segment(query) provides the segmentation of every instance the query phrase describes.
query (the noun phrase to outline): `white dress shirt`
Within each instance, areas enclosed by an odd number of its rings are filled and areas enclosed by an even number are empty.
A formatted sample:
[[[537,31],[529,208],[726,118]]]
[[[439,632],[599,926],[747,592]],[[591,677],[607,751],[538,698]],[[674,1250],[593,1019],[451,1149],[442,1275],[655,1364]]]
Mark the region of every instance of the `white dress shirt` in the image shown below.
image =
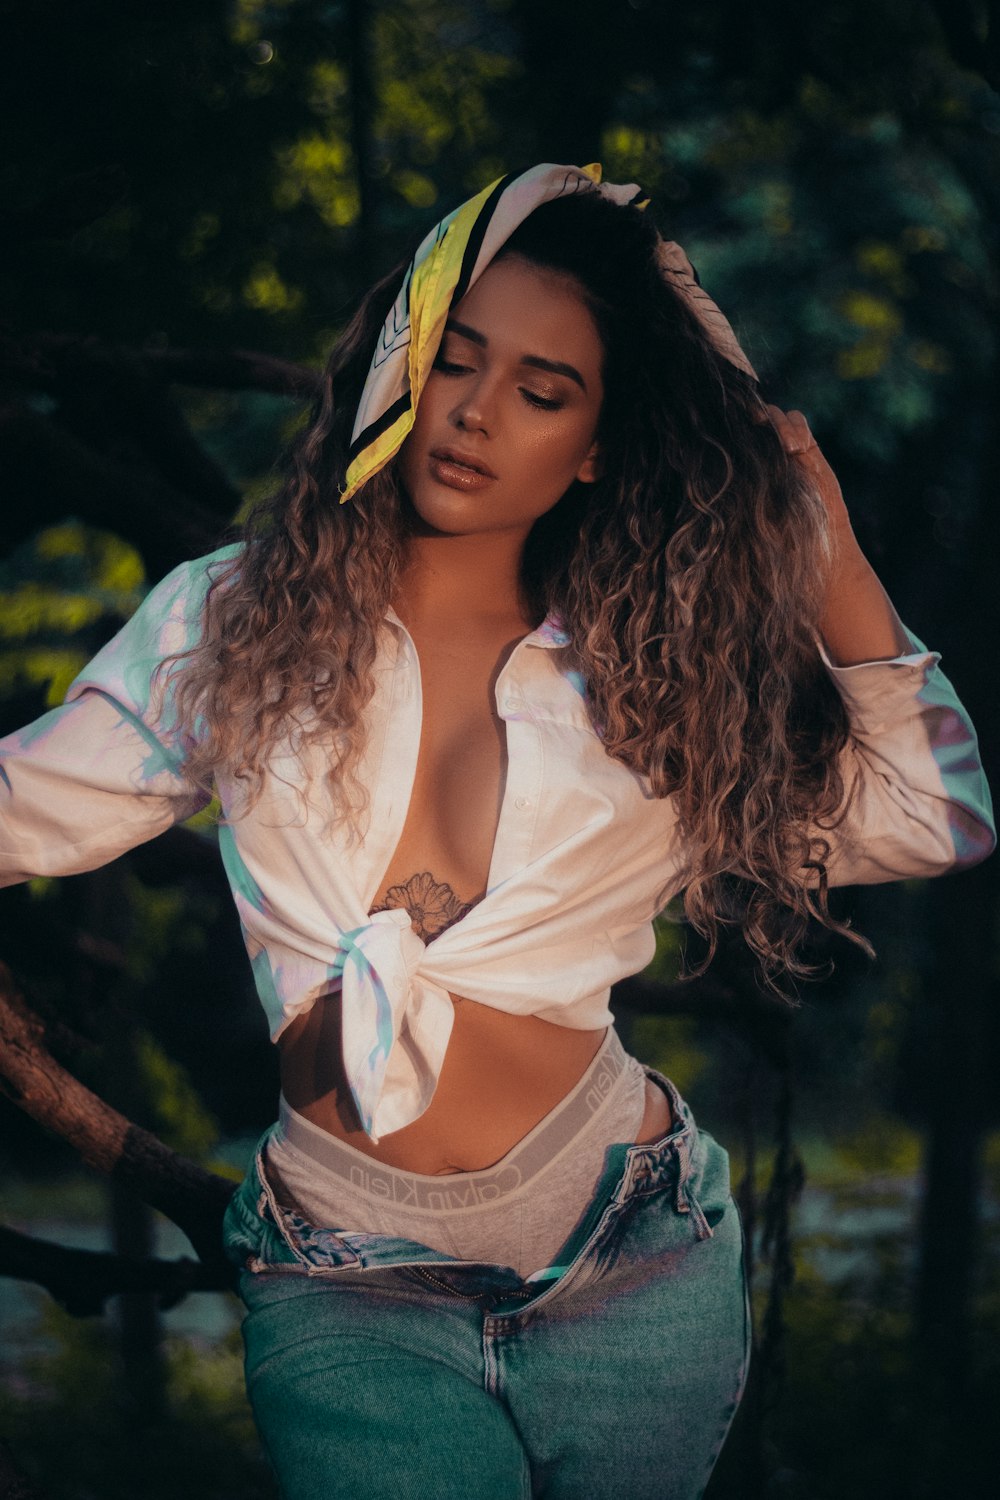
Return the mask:
[[[450,991],[513,1014],[532,1015],[571,1028],[596,1029],[610,1023],[609,987],[646,966],[655,951],[652,919],[687,882],[686,852],[672,798],[653,798],[646,778],[607,757],[591,720],[563,633],[551,618],[517,644],[496,682],[496,708],[506,727],[508,765],[486,896],[462,918],[425,945],[402,909],[368,915],[403,830],[416,768],[421,726],[421,677],[413,640],[390,610],[381,641],[359,777],[370,801],[360,830],[353,833],[332,799],[323,744],[313,745],[299,760],[288,742],[273,753],[260,800],[243,814],[233,781],[220,773],[220,847],[273,1039],[324,995],[342,989],[343,1060],[361,1122],[374,1142],[418,1118],[433,1097],[454,1020]],[[184,775],[190,741],[177,723],[170,694],[151,682],[158,662],[197,640],[210,566],[233,556],[227,548],[173,570],[73,683],[64,704],[0,743],[0,884],[93,869],[195,812],[207,800]],[[844,754],[847,783],[858,772],[858,793],[849,816],[830,835],[829,883],[842,885],[938,874],[982,859],[995,844],[990,800],[971,723],[934,654],[911,635],[911,655],[841,668],[822,657],[848,708],[852,734]]]

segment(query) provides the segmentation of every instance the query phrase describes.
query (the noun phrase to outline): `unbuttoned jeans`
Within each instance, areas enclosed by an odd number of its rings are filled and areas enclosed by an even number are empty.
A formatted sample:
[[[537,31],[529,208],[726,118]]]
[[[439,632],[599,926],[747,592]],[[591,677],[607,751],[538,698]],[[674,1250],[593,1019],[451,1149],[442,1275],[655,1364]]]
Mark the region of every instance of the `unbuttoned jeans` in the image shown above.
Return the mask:
[[[561,1274],[532,1284],[502,1265],[460,1261],[408,1239],[315,1227],[277,1203],[263,1166],[264,1134],[253,1166],[231,1202],[226,1221],[226,1253],[241,1267],[247,1387],[259,1432],[287,1500],[624,1500],[694,1500],[702,1494],[740,1400],[749,1359],[749,1322],[741,1225],[730,1191],[727,1153],[696,1122],[670,1080],[646,1068],[674,1105],[674,1127],[657,1143],[612,1146],[595,1197],[554,1264]]]

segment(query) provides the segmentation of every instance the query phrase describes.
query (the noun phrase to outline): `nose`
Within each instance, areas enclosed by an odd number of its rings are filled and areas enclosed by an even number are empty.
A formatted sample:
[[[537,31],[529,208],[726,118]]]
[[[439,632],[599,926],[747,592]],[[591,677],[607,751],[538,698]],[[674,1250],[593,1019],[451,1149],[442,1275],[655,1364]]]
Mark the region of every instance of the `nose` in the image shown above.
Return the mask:
[[[478,431],[489,436],[495,421],[495,393],[491,392],[487,379],[482,378],[468,382],[452,410],[452,420],[457,429],[463,431]]]

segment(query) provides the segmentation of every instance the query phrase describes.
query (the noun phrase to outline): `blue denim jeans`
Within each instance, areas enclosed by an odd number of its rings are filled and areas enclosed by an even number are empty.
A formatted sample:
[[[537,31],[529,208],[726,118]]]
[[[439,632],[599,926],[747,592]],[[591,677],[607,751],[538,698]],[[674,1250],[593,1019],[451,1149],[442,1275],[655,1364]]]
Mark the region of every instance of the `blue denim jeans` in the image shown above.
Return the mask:
[[[694,1500],[702,1494],[741,1397],[750,1353],[742,1228],[730,1191],[727,1154],[696,1122],[669,1079],[646,1068],[674,1105],[674,1127],[659,1142],[609,1147],[605,1172],[587,1210],[544,1281],[523,1282],[509,1266],[458,1260],[402,1237],[324,1230],[279,1205],[264,1172],[262,1138],[255,1163],[231,1202],[226,1221],[226,1253],[241,1267],[247,1387],[257,1426],[286,1500],[529,1500]]]

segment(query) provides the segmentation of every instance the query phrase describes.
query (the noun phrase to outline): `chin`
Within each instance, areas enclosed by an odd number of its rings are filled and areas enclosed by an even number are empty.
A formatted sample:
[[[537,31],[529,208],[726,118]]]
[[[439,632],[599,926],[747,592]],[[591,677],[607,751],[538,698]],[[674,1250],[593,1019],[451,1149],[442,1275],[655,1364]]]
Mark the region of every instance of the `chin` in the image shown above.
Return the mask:
[[[453,502],[440,495],[421,495],[418,490],[416,500],[408,487],[401,483],[400,488],[403,512],[412,535],[464,535],[486,529],[482,524],[483,516],[474,514],[473,503],[465,496],[455,491]]]

